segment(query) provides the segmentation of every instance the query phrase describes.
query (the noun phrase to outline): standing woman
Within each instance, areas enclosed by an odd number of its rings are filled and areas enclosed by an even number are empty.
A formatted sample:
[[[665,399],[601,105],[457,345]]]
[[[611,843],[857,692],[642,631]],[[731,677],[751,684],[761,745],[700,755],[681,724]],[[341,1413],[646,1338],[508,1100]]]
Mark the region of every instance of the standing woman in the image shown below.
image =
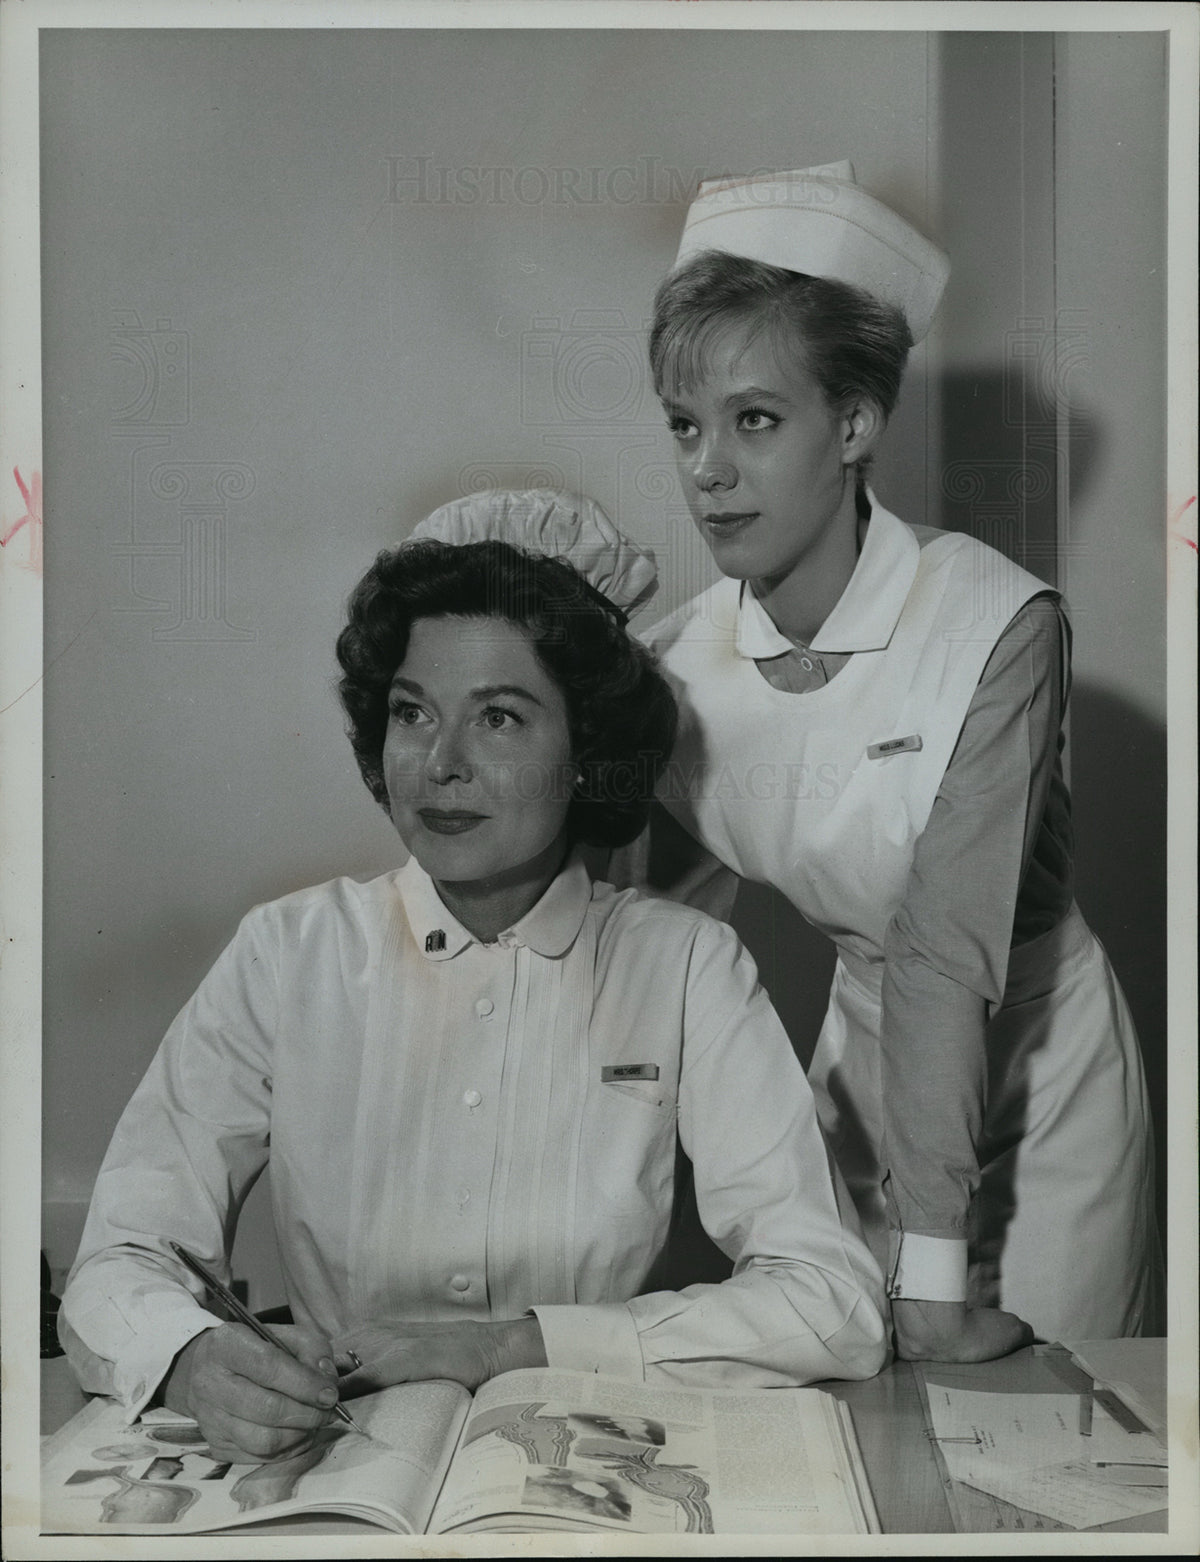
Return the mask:
[[[1069,629],[1057,592],[970,537],[903,522],[879,505],[863,475],[895,403],[909,347],[926,333],[949,269],[946,257],[891,210],[858,189],[848,164],[703,186],[689,213],[678,260],[657,294],[649,354],[691,514],[725,578],[648,633],[681,702],[680,733],[661,801],[690,837],[736,874],[777,887],[838,946],[837,972],[810,1072],[823,1124],[888,1277],[898,1351],[915,1358],[983,1360],[1041,1338],[1114,1337],[1150,1329],[1157,1286],[1151,1131],[1137,1039],[1116,976],[1073,902],[1069,799],[1061,771],[1061,726],[1069,684]],[[659,890],[688,895],[705,874],[680,875],[666,818],[643,875]]]

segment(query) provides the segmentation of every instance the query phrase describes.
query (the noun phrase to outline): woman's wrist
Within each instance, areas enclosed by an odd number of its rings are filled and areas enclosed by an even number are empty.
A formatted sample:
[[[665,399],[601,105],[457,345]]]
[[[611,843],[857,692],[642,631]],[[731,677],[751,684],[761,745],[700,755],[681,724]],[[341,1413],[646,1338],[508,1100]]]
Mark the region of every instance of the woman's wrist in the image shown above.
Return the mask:
[[[972,1307],[962,1302],[931,1301],[908,1298],[891,1300],[896,1355],[902,1359],[922,1361],[973,1362],[990,1360],[1031,1344],[1035,1336],[1030,1326],[1014,1314],[993,1307]]]
[[[495,1323],[492,1327],[490,1343],[494,1366],[491,1376],[497,1376],[506,1371],[543,1367],[548,1364],[540,1323],[535,1315],[530,1314],[522,1318]]]
[[[160,1383],[152,1402],[158,1403],[179,1414],[191,1415],[191,1377],[196,1355],[204,1336],[211,1331],[206,1330],[194,1336],[179,1350]]]

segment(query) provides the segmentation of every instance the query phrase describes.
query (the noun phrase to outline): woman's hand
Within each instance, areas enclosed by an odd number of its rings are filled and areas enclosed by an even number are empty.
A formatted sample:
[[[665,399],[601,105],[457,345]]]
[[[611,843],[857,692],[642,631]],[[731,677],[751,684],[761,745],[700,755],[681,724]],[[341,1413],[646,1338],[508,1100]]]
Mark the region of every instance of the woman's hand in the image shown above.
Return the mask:
[[[338,1396],[333,1354],[327,1339],[295,1326],[275,1330],[286,1350],[264,1342],[242,1323],[226,1323],[198,1334],[180,1351],[163,1383],[163,1404],[198,1422],[215,1460],[264,1463],[297,1453],[311,1442],[317,1430],[329,1421]]]
[[[491,1378],[509,1370],[548,1365],[540,1325],[535,1316],[499,1322],[458,1321],[446,1323],[364,1323],[334,1341],[338,1366],[362,1362],[339,1381],[343,1396],[370,1392],[400,1383],[433,1379],[455,1380],[472,1391]]]
[[[1035,1338],[1032,1328],[1014,1314],[995,1308],[973,1308],[962,1302],[939,1302],[914,1299],[894,1299],[891,1304],[897,1356],[907,1360],[969,1363],[995,1359],[1031,1344]]]

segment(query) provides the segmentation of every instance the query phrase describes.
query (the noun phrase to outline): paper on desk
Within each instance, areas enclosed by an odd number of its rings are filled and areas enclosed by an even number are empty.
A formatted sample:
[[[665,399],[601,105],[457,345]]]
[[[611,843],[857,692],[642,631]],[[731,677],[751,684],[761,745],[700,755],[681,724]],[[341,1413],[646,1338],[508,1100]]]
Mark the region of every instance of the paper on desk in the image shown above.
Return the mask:
[[[1101,1386],[1111,1389],[1158,1438],[1165,1438],[1167,1429],[1163,1409],[1166,1400],[1164,1342],[1154,1338],[1136,1338],[1113,1341],[1074,1343],[1066,1347],[1075,1363]],[[1126,1375],[1136,1373],[1137,1381]]]
[[[1130,1433],[1097,1401],[1093,1406],[1091,1436],[1082,1440],[1086,1445],[1089,1462],[1095,1465],[1111,1464],[1166,1467],[1167,1453],[1162,1442],[1150,1432]]]
[[[1092,1470],[1107,1482],[1144,1488],[1157,1487],[1165,1491],[1168,1483],[1168,1473],[1166,1467],[1125,1464],[1113,1464],[1098,1466],[1093,1463]]]
[[[1097,1480],[1094,1470],[1083,1462],[1046,1467],[1018,1468],[996,1461],[988,1465],[976,1464],[969,1476],[961,1477],[974,1487],[1025,1510],[1036,1512],[1070,1527],[1080,1529],[1147,1514],[1167,1506],[1163,1488],[1147,1488]]]
[[[1079,1396],[1075,1394],[1026,1394],[959,1389],[926,1382],[932,1425],[951,1477],[1026,1510],[1037,1512],[1077,1529],[1154,1512],[1166,1504],[1162,1487],[1141,1487],[1110,1480],[1090,1463],[1090,1440],[1079,1433]],[[1139,1443],[1150,1434],[1129,1434],[1112,1422],[1115,1433]],[[1103,1434],[1106,1448],[1119,1446],[1106,1428]],[[1097,1406],[1093,1416],[1093,1429],[1105,1413]]]

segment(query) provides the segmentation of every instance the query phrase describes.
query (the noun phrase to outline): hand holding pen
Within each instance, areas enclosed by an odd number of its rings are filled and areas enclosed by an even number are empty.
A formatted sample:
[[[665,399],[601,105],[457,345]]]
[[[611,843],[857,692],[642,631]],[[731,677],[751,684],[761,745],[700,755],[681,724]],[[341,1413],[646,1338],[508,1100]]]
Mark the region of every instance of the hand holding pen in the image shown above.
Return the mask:
[[[174,1242],[170,1247],[239,1322],[203,1331],[181,1349],[164,1384],[164,1403],[198,1421],[215,1457],[240,1462],[264,1462],[296,1455],[304,1450],[332,1413],[358,1431],[349,1414],[338,1404],[333,1352],[328,1341],[312,1331],[291,1326],[268,1330],[202,1265]]]

